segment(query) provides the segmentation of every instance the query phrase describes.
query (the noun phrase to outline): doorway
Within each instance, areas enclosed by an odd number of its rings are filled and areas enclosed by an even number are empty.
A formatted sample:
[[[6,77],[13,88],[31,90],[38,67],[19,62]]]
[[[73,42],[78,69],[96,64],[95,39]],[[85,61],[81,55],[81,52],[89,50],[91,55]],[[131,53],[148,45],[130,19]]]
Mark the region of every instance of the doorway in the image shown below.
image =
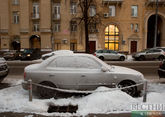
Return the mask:
[[[131,53],[133,53],[137,52],[137,41],[131,41]]]
[[[89,41],[89,51],[92,55],[96,50],[96,41]]]

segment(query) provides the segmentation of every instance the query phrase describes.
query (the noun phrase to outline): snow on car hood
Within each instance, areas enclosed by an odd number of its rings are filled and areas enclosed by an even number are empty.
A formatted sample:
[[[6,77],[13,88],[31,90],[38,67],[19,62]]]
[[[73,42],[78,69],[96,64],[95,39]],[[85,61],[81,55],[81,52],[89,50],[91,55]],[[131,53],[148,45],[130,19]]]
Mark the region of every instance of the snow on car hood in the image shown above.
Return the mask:
[[[115,66],[111,66],[110,72],[111,71],[118,73],[129,74],[140,75],[141,77],[142,73],[140,73],[140,72],[133,69],[127,68],[128,67]]]

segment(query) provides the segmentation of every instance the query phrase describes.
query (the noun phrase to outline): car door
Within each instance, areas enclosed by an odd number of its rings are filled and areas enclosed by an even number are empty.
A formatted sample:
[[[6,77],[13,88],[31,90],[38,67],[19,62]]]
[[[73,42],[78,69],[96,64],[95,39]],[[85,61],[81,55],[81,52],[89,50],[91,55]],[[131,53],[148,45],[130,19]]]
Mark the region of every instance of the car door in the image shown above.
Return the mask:
[[[80,56],[76,58],[77,60],[76,59],[77,66],[77,70],[76,70],[80,75],[78,79],[79,90],[93,90],[97,88],[99,86],[107,86],[111,85],[111,81],[110,78],[108,82],[105,80],[109,79],[106,77],[108,77],[107,73],[102,71],[101,68],[102,68],[102,64],[98,63],[95,59],[88,57],[84,56]]]
[[[154,55],[153,57],[153,51],[155,50],[150,50],[146,52],[145,57],[147,59],[153,59]]]
[[[120,59],[119,58],[119,56],[117,52],[115,51],[113,51],[111,50],[112,55],[113,59],[114,60]]]
[[[75,57],[73,56],[59,56],[49,64],[47,68],[48,75],[47,77],[58,87],[64,89],[71,89],[75,90],[78,89],[78,77],[80,76],[78,72],[76,70]]]

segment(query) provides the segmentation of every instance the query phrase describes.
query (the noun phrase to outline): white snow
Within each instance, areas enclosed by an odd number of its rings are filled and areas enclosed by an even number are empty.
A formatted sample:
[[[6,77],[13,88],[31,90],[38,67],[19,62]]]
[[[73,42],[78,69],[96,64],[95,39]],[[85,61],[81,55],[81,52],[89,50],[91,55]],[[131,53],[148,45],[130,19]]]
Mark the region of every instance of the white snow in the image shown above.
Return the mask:
[[[115,91],[107,92],[98,92],[99,91],[103,91],[109,89],[105,87],[100,87],[95,91],[98,91],[89,95],[82,97],[75,97],[56,99],[38,99],[37,97],[33,96],[33,101],[29,103],[28,96],[28,91],[23,90],[21,86],[21,85],[13,87],[7,88],[0,90],[0,98],[1,96],[0,103],[0,112],[6,112],[10,111],[15,112],[21,112],[36,113],[51,116],[55,115],[58,116],[65,116],[80,115],[84,116],[90,113],[102,113],[106,114],[110,113],[131,112],[131,105],[133,104],[145,104],[142,102],[142,97],[138,98],[134,98],[123,92],[119,90]],[[147,104],[165,104],[165,98],[164,100],[165,94],[165,84],[149,84],[148,89],[149,87],[149,92],[147,96],[147,103],[144,103]],[[47,110],[49,106],[49,104],[61,105],[67,105],[71,104],[74,105],[78,105],[78,109],[76,113],[72,114],[68,113],[47,113]],[[14,84],[18,84],[23,80],[18,80],[18,83],[14,82]]]

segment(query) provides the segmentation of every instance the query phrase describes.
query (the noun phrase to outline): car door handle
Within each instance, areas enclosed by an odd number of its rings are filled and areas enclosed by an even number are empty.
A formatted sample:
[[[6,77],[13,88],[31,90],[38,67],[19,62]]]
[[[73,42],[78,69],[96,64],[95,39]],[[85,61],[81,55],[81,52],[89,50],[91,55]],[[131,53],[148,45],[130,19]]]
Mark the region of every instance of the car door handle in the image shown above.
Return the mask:
[[[56,75],[50,74],[49,77],[52,77]]]
[[[87,77],[85,75],[81,75],[81,77]]]

